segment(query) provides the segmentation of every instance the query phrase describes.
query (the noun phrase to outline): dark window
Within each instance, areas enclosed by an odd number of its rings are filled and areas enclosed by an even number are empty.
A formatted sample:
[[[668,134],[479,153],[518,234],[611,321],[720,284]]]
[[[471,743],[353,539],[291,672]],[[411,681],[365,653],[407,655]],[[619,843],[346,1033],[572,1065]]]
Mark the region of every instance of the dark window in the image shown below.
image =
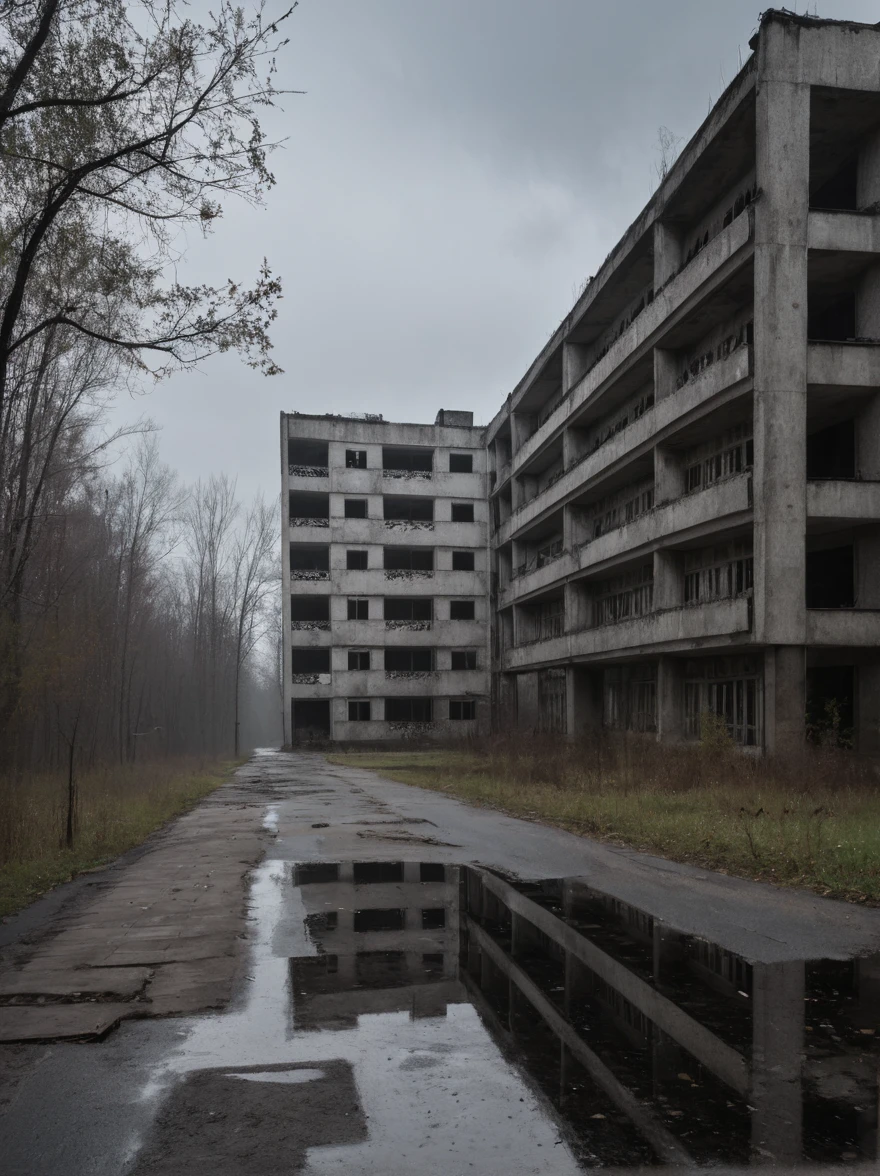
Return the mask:
[[[346,449],[345,462],[346,468],[361,469],[367,468],[367,451]]]
[[[329,546],[309,546],[297,544],[290,544],[290,565],[291,571],[305,570],[322,571],[329,571]]]
[[[331,727],[330,718],[330,700],[300,699],[293,699],[292,704],[292,720],[294,740],[305,739],[325,738],[329,736]]]
[[[857,207],[857,168],[858,158],[856,154],[850,159],[834,174],[810,194],[810,207],[815,209],[850,210],[855,211]]]
[[[355,977],[356,987],[363,989],[386,989],[412,985],[406,953],[399,951],[358,951],[355,957]]]
[[[432,571],[434,564],[434,553],[433,548],[384,547],[384,569],[389,570],[409,570]]]
[[[434,669],[434,650],[430,648],[406,647],[389,647],[384,650],[384,663],[386,672],[426,672]]]
[[[292,595],[291,600],[291,621],[330,621],[330,596],[308,596]]]
[[[850,419],[827,427],[808,436],[807,441],[807,478],[812,479],[846,479],[855,477],[855,439],[854,422]]]
[[[474,570],[474,551],[452,551],[452,570],[470,571]]]
[[[297,886],[315,884],[324,884],[337,881],[339,876],[339,867],[337,863],[314,862],[295,866],[294,871],[294,884]]]
[[[330,647],[320,648],[294,647],[291,652],[292,656],[291,661],[293,674],[313,674],[330,673]]]
[[[289,514],[291,518],[314,518],[329,519],[329,494],[292,491],[289,495]]]
[[[430,472],[433,467],[433,450],[390,446],[384,446],[382,452],[383,469],[410,472]]]
[[[291,466],[314,468],[326,468],[328,464],[328,443],[317,441],[289,440],[288,447],[288,459]]]
[[[356,885],[387,882],[403,882],[403,866],[402,862],[386,861],[380,862],[354,862],[353,867],[353,880]]]
[[[384,519],[388,521],[433,521],[434,515],[434,503],[432,498],[393,496],[385,496],[383,500]]]
[[[450,602],[450,620],[475,620],[475,604],[473,600],[454,600]]]
[[[845,341],[854,338],[856,333],[855,298],[854,291],[823,295],[821,292],[810,290],[808,302],[808,339],[823,341]]]
[[[852,746],[852,739],[854,723],[855,667],[851,665],[808,668],[806,673],[807,723],[807,734],[811,741],[826,743],[830,741],[840,746]]]
[[[368,552],[364,550],[348,550],[346,554],[347,566],[347,570],[366,570],[368,566]]]
[[[368,599],[364,598],[349,598],[347,615],[349,620],[365,620],[369,619],[369,610]]]
[[[441,863],[420,863],[420,882],[445,882],[445,866]]]
[[[422,960],[423,968],[426,974],[434,976],[442,976],[444,967],[444,958],[443,953],[422,953]]]
[[[449,471],[455,473],[469,473],[473,472],[473,458],[472,454],[451,453],[449,456]]]
[[[359,518],[364,519],[368,517],[367,512],[367,501],[364,499],[344,499],[344,513],[346,518]]]
[[[444,929],[446,925],[446,912],[444,907],[424,909],[421,911],[422,925],[422,929],[427,930],[437,930]]]
[[[385,698],[385,720],[391,722],[430,722],[432,718],[432,697],[401,697],[401,698]]]
[[[474,508],[473,503],[453,503],[451,509],[451,519],[454,522],[471,523],[474,521]]]
[[[808,608],[854,608],[854,551],[852,545],[806,553],[806,604]]]
[[[404,911],[400,909],[366,909],[354,911],[354,932],[364,932],[403,930],[404,924]]]
[[[348,704],[348,717],[349,721],[369,721],[371,716],[370,713],[370,700],[350,700]]]
[[[406,598],[386,597],[384,601],[384,620],[419,621],[432,621],[432,612],[433,600],[429,597]]]
[[[474,720],[476,716],[476,704],[474,700],[450,700],[449,705],[449,719],[467,721]]]
[[[349,671],[365,671],[370,669],[370,651],[349,650],[348,655],[348,667]]]
[[[451,670],[475,670],[477,667],[477,650],[453,650],[451,654]]]

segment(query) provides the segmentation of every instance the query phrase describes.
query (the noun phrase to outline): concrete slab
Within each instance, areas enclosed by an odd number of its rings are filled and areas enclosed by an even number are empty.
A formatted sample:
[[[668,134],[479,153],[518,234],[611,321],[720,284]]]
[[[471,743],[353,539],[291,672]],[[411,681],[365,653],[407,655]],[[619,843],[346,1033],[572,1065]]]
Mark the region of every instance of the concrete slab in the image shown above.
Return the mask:
[[[59,1040],[99,1040],[118,1024],[122,1018],[131,1015],[132,1005],[124,1003],[95,1002],[34,1006],[12,1006],[0,1007],[0,1042],[7,1043],[41,1042]]]
[[[140,993],[152,974],[148,968],[95,968],[78,971],[72,969],[51,971],[39,966],[30,966],[0,979],[0,1000],[9,1000],[13,998],[68,998],[96,996],[113,997],[119,1000],[131,1000]]]

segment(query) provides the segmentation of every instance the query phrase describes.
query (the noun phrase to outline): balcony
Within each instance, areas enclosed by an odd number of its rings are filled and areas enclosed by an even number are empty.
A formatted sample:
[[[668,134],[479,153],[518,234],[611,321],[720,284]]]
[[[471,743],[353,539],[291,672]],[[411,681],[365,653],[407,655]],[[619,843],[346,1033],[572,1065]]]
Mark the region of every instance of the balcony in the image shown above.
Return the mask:
[[[315,569],[305,569],[299,568],[290,570],[290,581],[298,581],[317,582],[330,580],[330,574],[329,570]]]
[[[808,609],[806,613],[806,642],[808,646],[875,647],[880,646],[880,609],[857,609]]]
[[[880,481],[869,481],[828,479],[817,481],[807,481],[807,518],[832,520],[844,525],[880,521]]]
[[[324,479],[329,478],[330,473],[329,467],[325,466],[297,465],[291,464],[288,468],[289,478]]]
[[[634,651],[659,651],[687,649],[736,637],[743,641],[749,633],[749,600],[743,596],[703,604],[655,611],[646,615],[609,625],[569,632],[561,636],[506,650],[503,656],[503,669],[509,671],[572,660],[606,659],[611,656]]]
[[[745,260],[745,247],[751,242],[753,230],[751,215],[741,215],[712,239],[683,270],[664,287],[605,354],[565,396],[549,417],[527,440],[513,458],[514,471],[518,472],[561,426],[569,415],[588,401],[609,381],[617,378],[621,368],[645,348],[658,345],[658,336],[667,319],[703,293],[703,286],[727,276],[729,262],[740,257]]]
[[[876,344],[839,342],[810,343],[807,349],[807,385],[825,387],[838,387],[848,389],[876,389],[880,384],[880,347]]]
[[[808,212],[808,246],[809,250],[870,254],[880,253],[880,214],[859,212],[815,210]]]

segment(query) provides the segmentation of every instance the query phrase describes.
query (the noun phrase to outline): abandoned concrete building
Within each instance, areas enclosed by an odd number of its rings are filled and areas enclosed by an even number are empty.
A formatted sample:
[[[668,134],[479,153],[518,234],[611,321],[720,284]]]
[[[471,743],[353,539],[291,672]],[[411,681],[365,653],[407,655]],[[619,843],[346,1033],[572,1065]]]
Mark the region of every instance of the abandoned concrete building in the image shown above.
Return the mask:
[[[441,410],[433,426],[384,422],[379,416],[362,418],[281,414],[283,498],[288,508],[288,560],[284,561],[285,625],[286,736],[294,740],[322,738],[340,741],[373,741],[447,730],[464,734],[486,724],[489,692],[486,453],[483,430],[472,426],[472,413]]]
[[[330,722],[308,708],[332,705],[333,738],[386,737],[411,719],[453,726],[437,699],[474,700],[459,728],[489,721],[482,699],[489,692],[494,724],[575,734],[605,727],[652,733],[665,740],[696,738],[706,712],[720,715],[736,743],[781,752],[803,745],[806,729],[830,728],[865,752],[880,752],[880,61],[880,27],[765,12],[747,62],[670,169],[650,202],[609,255],[487,429],[433,427],[294,416],[282,417],[283,477],[291,508],[290,561],[319,582],[291,579],[293,662],[288,675],[295,729]],[[385,619],[349,620],[357,573],[339,559],[358,543],[375,569],[392,549],[434,550],[434,563],[419,565],[425,592],[382,571],[363,571],[358,593],[371,602],[435,597],[433,630],[394,632]],[[399,646],[432,650],[428,682],[387,679],[370,661]],[[389,454],[423,448],[442,458],[468,455],[474,473],[409,465],[404,496]],[[473,601],[473,621],[435,620],[438,600]],[[344,498],[357,491],[369,506],[368,520],[345,518]],[[401,499],[443,505],[418,527]],[[343,452],[361,443],[368,469],[351,469]],[[472,504],[473,524],[442,512],[459,502]],[[476,668],[457,670],[456,650],[472,650]],[[471,550],[474,569],[459,574],[453,556]],[[356,646],[368,654],[369,671],[350,668]],[[355,695],[363,698],[365,722],[357,719]]]

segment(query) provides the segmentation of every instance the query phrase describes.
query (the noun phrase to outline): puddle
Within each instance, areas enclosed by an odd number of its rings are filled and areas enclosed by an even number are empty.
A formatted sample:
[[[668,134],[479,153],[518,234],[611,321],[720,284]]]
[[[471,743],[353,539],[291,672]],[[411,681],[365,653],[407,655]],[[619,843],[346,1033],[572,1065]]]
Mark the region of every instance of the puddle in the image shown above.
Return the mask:
[[[574,1173],[598,1166],[630,1169],[661,1164],[720,1167],[820,1165],[876,1171],[880,1002],[880,959],[794,961],[750,958],[692,936],[573,879],[521,884],[477,868],[425,862],[266,862],[256,873],[251,896],[258,927],[247,991],[239,1008],[184,1024],[184,1040],[145,1093],[168,1096],[136,1173],[199,1171],[412,1174]]]

